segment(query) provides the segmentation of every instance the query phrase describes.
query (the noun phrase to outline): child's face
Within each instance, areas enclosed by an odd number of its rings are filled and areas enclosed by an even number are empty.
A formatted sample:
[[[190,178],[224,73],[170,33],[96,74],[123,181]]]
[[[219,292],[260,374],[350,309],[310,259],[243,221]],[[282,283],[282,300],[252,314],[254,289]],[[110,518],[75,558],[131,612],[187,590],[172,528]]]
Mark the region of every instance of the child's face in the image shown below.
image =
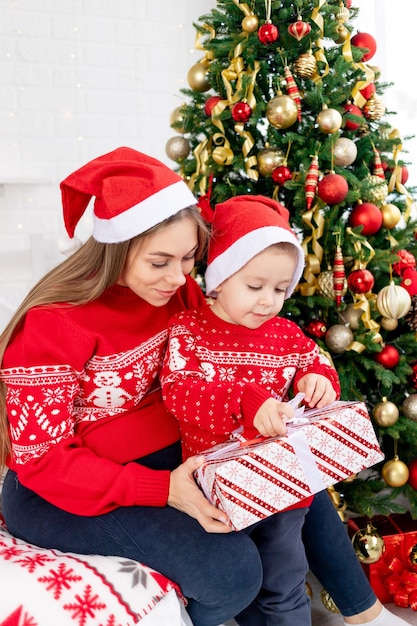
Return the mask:
[[[214,313],[220,318],[230,323],[243,326],[252,329],[257,329],[264,323],[278,314],[283,307],[286,289],[291,284],[296,265],[296,257],[290,253],[280,250],[276,247],[270,247],[255,256],[241,269],[223,282],[216,290],[218,295],[212,308]]]

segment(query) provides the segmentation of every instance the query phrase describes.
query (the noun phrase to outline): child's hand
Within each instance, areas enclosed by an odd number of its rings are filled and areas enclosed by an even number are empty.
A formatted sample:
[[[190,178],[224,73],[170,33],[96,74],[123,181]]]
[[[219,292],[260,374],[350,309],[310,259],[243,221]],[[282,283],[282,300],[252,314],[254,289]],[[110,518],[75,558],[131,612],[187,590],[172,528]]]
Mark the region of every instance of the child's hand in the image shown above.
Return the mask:
[[[311,373],[304,376],[298,381],[297,390],[305,393],[304,402],[311,408],[315,407],[322,408],[330,404],[336,400],[337,396],[335,391],[329,380],[323,375]]]
[[[258,430],[260,434],[267,437],[272,436],[285,435],[287,431],[286,422],[294,417],[294,409],[287,403],[280,402],[271,397],[263,403],[256,413],[253,422],[254,427]]]

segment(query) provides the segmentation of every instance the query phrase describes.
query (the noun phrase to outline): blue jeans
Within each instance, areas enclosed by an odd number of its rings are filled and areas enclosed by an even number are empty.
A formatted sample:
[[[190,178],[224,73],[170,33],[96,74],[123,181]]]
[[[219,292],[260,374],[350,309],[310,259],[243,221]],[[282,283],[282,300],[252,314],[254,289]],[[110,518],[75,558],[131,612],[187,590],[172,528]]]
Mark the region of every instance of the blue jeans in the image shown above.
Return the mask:
[[[308,568],[302,537],[302,528],[308,508],[298,508],[274,515],[244,530],[255,542],[260,552],[263,568],[263,581],[261,590],[255,600],[235,618],[239,626],[311,626],[311,613],[310,600],[306,593],[305,579]]]
[[[303,538],[309,565],[311,570],[332,598],[336,605],[344,616],[351,616],[361,612],[371,607],[377,599],[367,579],[355,553],[345,528],[331,500],[325,490],[316,495],[306,517],[303,532]]]
[[[8,471],[4,482],[2,494],[3,511],[8,529],[12,534],[36,545],[68,552],[119,556],[139,561],[157,570],[179,584],[184,595],[188,600],[187,610],[195,626],[216,626],[232,618],[244,608],[258,594],[262,580],[262,566],[259,552],[253,540],[244,532],[223,534],[207,533],[196,520],[171,507],[121,507],[109,513],[91,517],[84,517],[66,512],[52,505],[20,484],[15,473]],[[179,464],[180,450],[172,446],[160,454],[167,457],[163,463],[154,456],[147,465],[171,468]]]

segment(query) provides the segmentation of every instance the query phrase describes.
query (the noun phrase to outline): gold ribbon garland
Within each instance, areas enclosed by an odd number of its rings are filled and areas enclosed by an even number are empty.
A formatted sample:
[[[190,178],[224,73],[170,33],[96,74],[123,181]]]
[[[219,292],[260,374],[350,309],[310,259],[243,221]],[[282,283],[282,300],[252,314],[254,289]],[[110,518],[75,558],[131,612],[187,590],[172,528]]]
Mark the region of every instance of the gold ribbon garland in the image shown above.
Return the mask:
[[[324,69],[320,75],[317,69],[312,77],[312,80],[316,83],[320,82],[323,76],[325,76],[329,73],[330,69],[324,50],[324,45],[322,41],[322,37],[324,36],[324,21],[323,17],[320,12],[320,10],[324,4],[325,4],[326,0],[319,0],[318,6],[313,9],[311,16],[311,20],[315,22],[318,27],[320,31],[320,35],[319,39],[315,42],[318,49],[314,54],[316,61],[324,63]]]
[[[413,199],[401,181],[402,173],[402,169],[398,162],[399,156],[402,149],[402,142],[393,146],[393,158],[395,165],[388,184],[388,192],[391,193],[395,190],[400,194],[405,195],[406,210],[403,216],[404,220],[407,222],[410,218],[412,211],[415,206]],[[390,138],[401,138],[398,130],[393,130],[390,134]]]
[[[367,240],[356,234],[352,231],[351,227],[346,227],[346,234],[354,239],[353,245],[359,257],[355,259],[352,271],[365,268],[375,254],[374,250]],[[366,328],[373,333],[379,333],[380,326],[376,321],[372,319],[371,312],[370,303],[376,299],[375,294],[369,292],[366,294],[354,294],[354,308],[362,310],[361,320]],[[359,353],[363,352],[367,348],[364,344],[358,341],[354,341],[348,346],[347,350],[352,350]],[[366,261],[363,258],[363,249],[365,248],[370,252]]]
[[[319,203],[316,203],[311,209],[302,215],[303,220],[311,230],[311,235],[307,236],[302,243],[302,247],[305,255],[305,266],[303,276],[305,282],[299,285],[301,295],[306,296],[315,294],[317,280],[316,275],[320,273],[321,262],[323,257],[323,249],[318,240],[323,236],[325,221],[321,212]],[[309,252],[309,246],[311,243],[312,252]]]

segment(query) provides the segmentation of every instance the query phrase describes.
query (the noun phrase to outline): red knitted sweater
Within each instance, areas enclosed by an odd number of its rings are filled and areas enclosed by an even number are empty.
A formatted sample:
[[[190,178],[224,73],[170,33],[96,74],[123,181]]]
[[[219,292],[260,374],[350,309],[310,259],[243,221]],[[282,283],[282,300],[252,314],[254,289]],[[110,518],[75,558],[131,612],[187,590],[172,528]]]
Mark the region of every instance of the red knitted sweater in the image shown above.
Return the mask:
[[[187,282],[165,307],[154,308],[125,287],[115,286],[109,289],[97,300],[82,306],[59,305],[34,308],[27,314],[23,323],[6,350],[0,375],[7,385],[7,408],[13,452],[8,465],[17,472],[20,482],[63,510],[82,515],[98,515],[120,506],[141,505],[164,506],[167,500],[169,485],[169,472],[150,470],[132,461],[179,441],[178,423],[163,405],[158,377],[167,340],[168,319],[176,312],[201,305],[205,301],[197,284],[188,276]]]
[[[217,317],[208,306],[204,306],[195,311],[187,311],[179,314],[170,322],[170,337],[161,376],[164,400],[169,409],[179,420],[183,444],[184,457],[199,453],[226,440],[233,431],[242,425],[247,429],[253,429],[253,419],[260,406],[271,396],[285,401],[290,387],[297,393],[297,383],[305,374],[314,372],[326,376],[331,382],[338,396],[340,391],[337,373],[315,343],[305,335],[294,322],[279,317],[273,318],[255,330],[232,324]]]

